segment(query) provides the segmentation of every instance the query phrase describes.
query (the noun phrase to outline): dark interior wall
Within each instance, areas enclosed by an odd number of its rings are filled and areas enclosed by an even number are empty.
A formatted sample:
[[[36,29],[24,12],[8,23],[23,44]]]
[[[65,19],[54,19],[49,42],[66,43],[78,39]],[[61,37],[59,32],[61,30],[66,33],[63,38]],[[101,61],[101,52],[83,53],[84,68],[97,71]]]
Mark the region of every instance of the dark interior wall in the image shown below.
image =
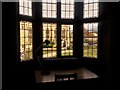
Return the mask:
[[[13,87],[10,84],[11,80],[12,81],[14,82],[13,78],[16,78],[13,76],[16,76],[15,71],[17,59],[17,46],[16,48],[17,44],[16,42],[17,40],[17,35],[16,37],[17,32],[16,34],[17,27],[16,27],[17,25],[16,20],[17,16],[15,10],[16,12],[16,4],[14,3],[2,3],[2,38],[3,36],[2,40],[3,38],[2,43],[2,53],[3,57],[2,59],[3,63],[2,61],[3,65],[3,88]]]
[[[18,8],[16,7],[17,3],[13,2],[2,2],[2,56],[3,54],[2,59],[3,75],[3,79],[2,83],[3,83],[2,89],[8,90],[10,89],[14,89],[19,87],[20,88],[24,88],[21,86],[27,87],[27,85],[30,87],[32,82],[35,82],[33,81],[34,76],[32,76],[34,72],[33,72],[31,67],[29,66],[31,65],[19,63],[19,61],[17,60],[19,60],[17,52],[20,52],[17,50],[19,50],[17,46],[18,46],[17,43],[18,37],[17,39],[18,35],[18,29],[19,25],[18,20]]]
[[[116,43],[114,43],[118,40],[114,37],[116,37],[116,29],[117,31],[119,27],[118,26],[118,21],[119,23],[118,19],[119,15],[118,16],[118,11],[120,8],[119,9],[119,4],[118,2],[114,3],[116,2],[112,3],[103,3],[102,8],[103,8],[101,12],[102,12],[100,16],[100,17],[102,21],[100,22],[101,38],[101,43],[100,47],[101,45],[100,50],[101,48],[100,52],[101,50],[100,55],[100,59],[102,64],[101,65],[101,70],[102,70],[101,74],[103,77],[104,78],[107,80],[113,80],[113,61],[114,61],[116,57],[115,53],[116,54],[117,47],[116,47]],[[116,50],[114,49],[116,48]]]

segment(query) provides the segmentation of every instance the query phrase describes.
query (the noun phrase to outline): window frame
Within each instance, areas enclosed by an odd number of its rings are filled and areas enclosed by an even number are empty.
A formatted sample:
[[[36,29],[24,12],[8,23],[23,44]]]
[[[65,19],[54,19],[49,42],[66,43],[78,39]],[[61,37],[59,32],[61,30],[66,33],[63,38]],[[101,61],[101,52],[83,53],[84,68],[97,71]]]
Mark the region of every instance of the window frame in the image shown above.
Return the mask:
[[[56,18],[43,18],[42,15],[42,2],[37,2],[39,3],[32,2],[32,16],[20,15],[19,13],[19,19],[20,17],[19,21],[27,21],[32,22],[33,26],[33,52],[35,52],[35,51],[39,46],[40,45],[41,45],[43,41],[42,38],[43,40],[42,31],[42,23],[56,23],[57,25],[57,38],[56,36],[57,40],[57,58],[67,57],[69,58],[73,57],[84,58],[83,55],[83,41],[82,41],[84,37],[81,35],[83,35],[82,32],[83,34],[82,28],[77,28],[79,27],[83,27],[83,24],[86,23],[99,22],[99,15],[96,19],[96,17],[92,18],[83,18],[83,13],[84,11],[83,6],[83,2],[76,3],[75,1],[74,6],[75,4],[74,9],[74,19],[69,19],[61,18],[61,3],[59,2],[57,2],[57,6],[56,10],[57,10],[56,14],[57,14]],[[66,24],[73,25],[73,51],[73,56],[62,56],[61,53],[61,26],[62,24]],[[42,52],[43,52],[41,48],[40,54],[40,58],[43,59],[45,58],[42,58],[43,54]],[[74,37],[75,36],[77,35],[78,37],[78,33],[81,37],[82,38],[78,38]],[[36,58],[34,54],[33,55],[33,59]],[[75,41],[79,41],[80,39],[80,42],[78,43]],[[37,8],[38,8],[38,10],[34,9]],[[79,10],[81,11],[78,11]],[[99,23],[98,24],[99,26]],[[99,31],[98,32],[99,34]],[[99,35],[98,36],[99,38]],[[98,43],[99,45],[99,42]],[[79,53],[81,54],[78,54]]]

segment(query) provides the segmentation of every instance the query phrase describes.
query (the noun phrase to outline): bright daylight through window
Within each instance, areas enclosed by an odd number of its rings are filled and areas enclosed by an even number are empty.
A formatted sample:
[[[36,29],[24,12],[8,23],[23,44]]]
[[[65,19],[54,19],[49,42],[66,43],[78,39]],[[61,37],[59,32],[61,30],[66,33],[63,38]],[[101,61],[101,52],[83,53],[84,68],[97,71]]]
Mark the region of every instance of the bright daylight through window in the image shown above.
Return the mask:
[[[32,23],[31,22],[21,21],[20,24],[20,55],[21,61],[24,61],[29,60],[33,58],[32,53]]]
[[[61,55],[64,56],[72,56],[73,54],[73,25],[62,25],[61,28],[62,28],[61,33]]]
[[[83,31],[84,29],[83,33],[84,41],[83,39],[84,43],[83,48],[83,53],[84,51],[83,56],[86,57],[97,58],[97,53],[98,39],[98,23],[86,23],[85,22],[84,27]]]
[[[50,41],[50,44],[46,45],[45,43],[43,44],[42,53],[41,57],[46,58],[55,58],[65,56],[74,56],[73,53],[74,50],[73,45],[73,40],[77,39],[75,35],[75,37],[73,36],[74,30],[74,29],[77,31],[78,32],[82,33],[82,31],[81,31],[76,30],[77,29],[75,28],[81,26],[75,26],[83,20],[84,22],[84,20],[88,21],[83,23],[83,37],[81,36],[79,36],[83,38],[83,57],[97,58],[98,56],[98,48],[97,50],[98,44],[98,23],[97,19],[99,15],[98,16],[99,10],[99,0],[84,0],[83,5],[83,10],[77,11],[77,9],[81,3],[75,4],[75,0],[60,0],[62,1],[57,3],[57,0],[40,0],[43,2],[36,3],[32,3],[32,0],[19,0],[19,13],[21,17],[22,15],[20,22],[20,57],[21,61],[32,60],[33,58],[33,46],[35,43],[33,37],[33,33],[34,35],[37,31],[42,30],[40,34],[39,35],[35,35],[37,36],[41,35],[42,38],[39,39],[44,42],[46,40]],[[79,22],[76,22],[75,12],[83,12],[83,16],[82,20],[79,20]],[[34,10],[38,8],[39,8],[43,11]],[[36,16],[38,16],[39,18],[39,20],[37,20],[36,19]],[[34,11],[34,16],[32,16],[32,11]],[[32,8],[32,4],[35,7],[37,8]],[[91,21],[94,17],[94,21],[95,22]],[[36,22],[32,22],[32,20],[34,21],[35,19],[36,21]],[[35,29],[35,32],[31,31]],[[40,15],[43,17],[40,17],[38,15]],[[76,27],[74,28],[73,30],[73,27]],[[33,23],[33,28],[32,26]],[[60,9],[59,7],[60,5]]]
[[[57,16],[56,14],[57,10],[56,12],[57,6],[57,0],[42,0],[42,17],[45,18],[56,18]]]
[[[32,0],[19,0],[19,14],[23,15],[32,16]]]
[[[61,0],[61,18],[65,18],[72,19],[74,18],[74,0]]]
[[[43,44],[43,58],[50,58],[57,57],[57,50],[56,52],[57,48],[57,45],[56,40],[57,36],[56,32],[57,32],[56,24],[54,23],[43,23],[43,43],[45,40],[49,40],[50,42],[50,44],[46,45],[47,44]]]
[[[98,12],[99,2],[98,1],[100,0],[84,0],[84,18],[89,18],[98,17]]]

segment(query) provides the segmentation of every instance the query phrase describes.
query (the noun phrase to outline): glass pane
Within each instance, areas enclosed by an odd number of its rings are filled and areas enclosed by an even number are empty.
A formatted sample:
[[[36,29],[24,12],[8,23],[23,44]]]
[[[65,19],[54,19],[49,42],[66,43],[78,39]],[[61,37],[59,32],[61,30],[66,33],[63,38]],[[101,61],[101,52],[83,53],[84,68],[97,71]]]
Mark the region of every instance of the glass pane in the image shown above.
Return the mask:
[[[89,11],[89,17],[93,17],[93,11]]]
[[[61,5],[61,10],[65,10],[65,5]]]
[[[61,29],[62,27],[61,34],[61,55],[64,56],[68,56],[73,55],[73,37],[72,39],[73,33],[73,25],[62,25]]]
[[[70,14],[69,16],[69,12],[66,12],[66,18],[69,18]]]
[[[84,6],[84,10],[88,10],[88,4],[85,4]]]
[[[23,0],[19,0],[19,5],[22,6],[23,6]]]
[[[89,4],[89,10],[93,10],[93,4]]]
[[[98,10],[94,10],[94,17],[98,17]]]
[[[21,21],[20,24],[20,55],[21,61],[24,61],[32,59],[32,55],[31,54],[33,53],[29,54],[31,51],[32,53],[32,23],[24,21]]]
[[[58,1],[56,0],[50,0],[53,2],[51,3],[56,3]]]
[[[25,38],[28,38],[29,32],[28,30],[25,30]]]
[[[47,10],[47,4],[42,4],[42,6],[43,10]]]
[[[73,12],[70,12],[70,18],[74,18],[74,16]]]
[[[94,2],[99,2],[99,0],[94,0]]]
[[[61,0],[61,3],[65,3],[65,0]]]
[[[94,9],[98,9],[98,3],[94,3]]]
[[[24,30],[20,30],[20,37],[23,38],[24,36]]]
[[[24,14],[26,15],[30,14],[28,12],[28,8],[24,8]]]
[[[56,5],[52,5],[52,10],[56,10]]]
[[[52,4],[48,4],[48,10],[52,10],[51,9]]]
[[[23,7],[20,7],[20,14],[23,14]]]
[[[42,0],[42,2],[47,2],[47,0]]]
[[[66,10],[69,10],[69,5],[66,5]]]
[[[62,11],[61,16],[61,18],[65,18],[65,13],[66,12]]]
[[[84,29],[83,34],[83,38],[84,36],[83,42],[84,40],[83,47],[84,45],[83,49],[83,53],[84,51],[83,56],[86,57],[97,58],[97,50],[98,36],[98,23],[86,23],[88,24],[84,24],[84,28],[83,31]]]
[[[47,17],[47,11],[43,11],[42,15],[43,17]]]
[[[56,11],[52,11],[52,18],[56,18]]]
[[[93,2],[95,0],[88,0],[89,3]]]
[[[74,5],[70,5],[70,11],[74,11]]]
[[[32,3],[33,2],[29,1],[29,8],[32,8]]]
[[[51,11],[48,11],[48,17],[52,18],[51,17]]]
[[[88,17],[88,11],[84,11],[84,18]]]
[[[88,0],[84,0],[84,3],[88,3]]]
[[[70,0],[65,0],[65,3],[68,4],[69,4]]]
[[[29,15],[32,16],[32,9],[29,9]]]
[[[70,4],[74,4],[74,0],[69,0]]]
[[[26,1],[24,1],[24,7],[27,7],[28,6],[28,2]]]
[[[47,40],[51,43],[47,45],[45,42],[43,45],[43,58],[52,58],[57,56],[57,52],[56,49],[57,51],[56,45],[57,47],[56,39],[57,38],[55,38],[57,34],[53,32],[56,32],[57,28],[56,30],[56,24],[50,23],[43,23],[43,34],[43,41]],[[44,26],[48,26],[46,27],[44,27]],[[46,29],[45,30],[45,28],[46,28]]]

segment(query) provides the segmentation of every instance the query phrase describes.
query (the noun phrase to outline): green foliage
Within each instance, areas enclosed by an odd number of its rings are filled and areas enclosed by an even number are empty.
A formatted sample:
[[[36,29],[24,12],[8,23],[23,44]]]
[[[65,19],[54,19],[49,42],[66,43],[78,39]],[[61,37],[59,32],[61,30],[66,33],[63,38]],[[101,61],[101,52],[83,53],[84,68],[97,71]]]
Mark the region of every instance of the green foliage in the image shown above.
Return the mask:
[[[54,42],[50,42],[50,44],[46,45],[47,44],[43,44],[43,48],[53,48],[54,44]]]

